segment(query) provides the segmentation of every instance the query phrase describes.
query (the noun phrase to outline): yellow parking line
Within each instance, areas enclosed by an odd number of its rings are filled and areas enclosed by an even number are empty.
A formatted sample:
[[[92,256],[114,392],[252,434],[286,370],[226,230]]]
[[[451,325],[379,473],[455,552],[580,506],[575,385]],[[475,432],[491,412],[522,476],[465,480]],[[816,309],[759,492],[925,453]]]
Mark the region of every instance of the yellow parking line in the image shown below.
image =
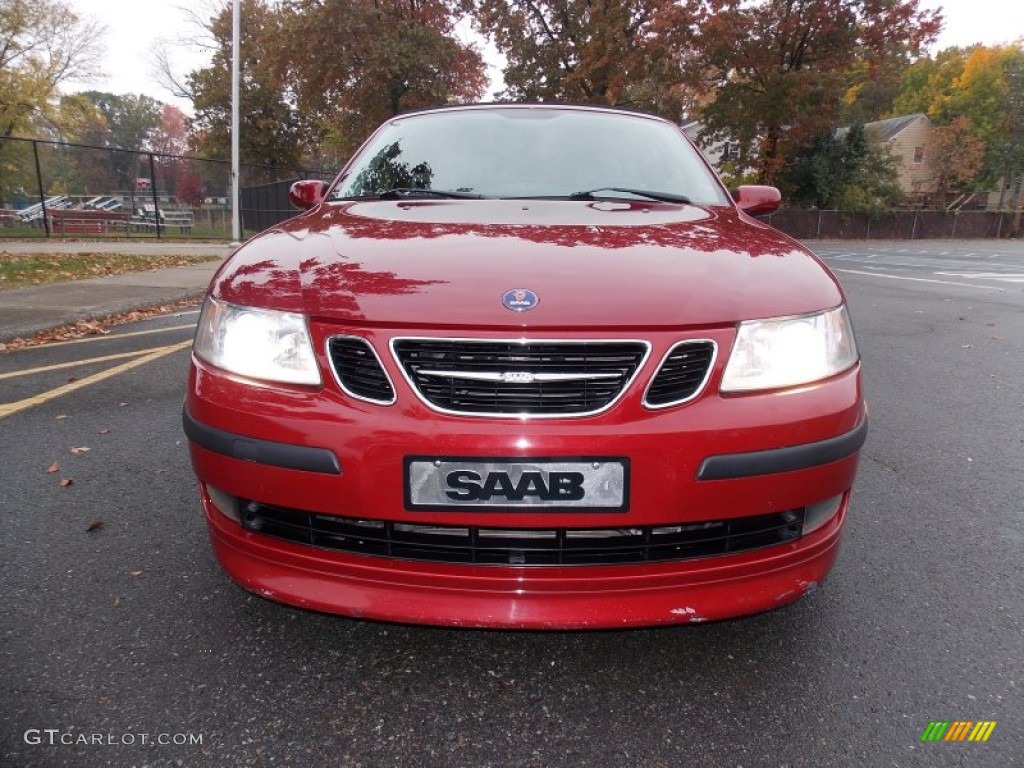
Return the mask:
[[[21,377],[56,370],[133,357],[137,357],[151,351],[155,348],[148,348],[129,352],[114,354],[98,357],[72,361],[29,369],[21,370],[5,373],[0,373],[0,380]]]
[[[191,340],[154,349],[144,356],[51,390],[13,403],[0,405],[0,419],[93,384],[153,361],[167,355],[191,346]]]
[[[109,334],[49,343],[34,347],[26,347],[25,351],[32,349],[49,348],[66,345],[127,338],[135,336],[145,335],[189,328],[195,328],[195,323],[187,324],[134,332],[119,334]]]

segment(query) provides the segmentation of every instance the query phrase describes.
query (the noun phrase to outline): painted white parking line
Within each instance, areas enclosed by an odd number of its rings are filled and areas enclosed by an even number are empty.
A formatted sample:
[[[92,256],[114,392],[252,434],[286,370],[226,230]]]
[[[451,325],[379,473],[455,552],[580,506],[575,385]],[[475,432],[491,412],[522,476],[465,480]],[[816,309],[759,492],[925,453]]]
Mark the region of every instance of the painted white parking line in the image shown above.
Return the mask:
[[[140,356],[152,351],[152,348],[97,357],[71,361],[33,368],[14,371],[0,374],[0,380],[32,375],[52,371],[121,359]]]
[[[1010,273],[988,272],[986,273],[948,272],[941,271],[934,274],[938,275],[965,278],[973,279],[994,280],[1012,283],[1024,283],[1024,273]]]
[[[150,350],[145,356],[125,363],[28,398],[11,403],[0,404],[0,419],[4,418],[18,412],[47,402],[61,396],[117,375],[191,346],[191,340]]]
[[[890,279],[899,280],[921,282],[972,288],[999,292],[1003,292],[1003,289],[993,286],[976,283],[964,283],[949,281],[893,275],[880,272],[865,271],[844,269],[836,269],[832,271],[838,272]]]

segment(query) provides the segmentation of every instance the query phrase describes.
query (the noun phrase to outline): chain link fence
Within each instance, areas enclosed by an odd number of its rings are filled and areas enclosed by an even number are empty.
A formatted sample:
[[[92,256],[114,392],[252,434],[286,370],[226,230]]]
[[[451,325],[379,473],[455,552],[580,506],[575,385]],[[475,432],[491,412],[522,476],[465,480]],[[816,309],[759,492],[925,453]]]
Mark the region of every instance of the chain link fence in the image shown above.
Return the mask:
[[[0,238],[79,237],[232,239],[230,162],[137,150],[126,150],[58,142],[0,137]],[[251,234],[299,212],[287,204],[287,187],[296,180],[309,178],[332,179],[335,171],[242,164],[240,170],[242,227]],[[250,193],[270,185],[284,190],[283,197]]]
[[[928,210],[897,210],[878,215],[858,214],[827,210],[784,209],[761,219],[798,240],[833,239],[887,240],[942,239],[974,239],[1009,237],[1012,225],[1013,214],[988,211],[966,211],[952,212]]]
[[[49,141],[0,137],[0,238],[53,237],[94,237],[231,239],[230,162],[145,151],[115,149]],[[983,211],[950,212],[918,210],[894,211],[879,215],[855,214],[824,210],[784,209],[763,219],[796,239],[940,239],[997,238],[1010,236],[1012,214]],[[298,213],[288,204],[287,191],[293,181],[310,178],[332,179],[336,171],[242,164],[240,168],[240,209],[243,232],[256,233]]]

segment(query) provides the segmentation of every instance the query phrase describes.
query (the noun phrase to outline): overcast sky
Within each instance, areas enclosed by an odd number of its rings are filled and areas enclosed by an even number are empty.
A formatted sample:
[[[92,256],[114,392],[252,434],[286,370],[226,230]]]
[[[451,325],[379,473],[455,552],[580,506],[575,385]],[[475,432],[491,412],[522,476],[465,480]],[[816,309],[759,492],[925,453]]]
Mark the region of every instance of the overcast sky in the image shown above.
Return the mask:
[[[212,55],[198,43],[182,44],[178,40],[196,37],[199,33],[185,9],[206,7],[211,0],[185,0],[167,3],[150,0],[70,0],[71,4],[81,15],[95,18],[108,29],[104,41],[106,78],[87,84],[75,84],[71,90],[97,89],[115,93],[146,94],[161,101],[174,103],[189,112],[189,102],[174,99],[169,91],[159,85],[155,76],[154,52],[162,40],[168,41],[176,70],[182,77],[186,72],[204,66]],[[921,0],[922,7],[943,8],[946,21],[936,49],[957,45],[1006,43],[1024,37],[1024,1],[1011,0]],[[494,79],[499,72],[493,52],[486,56],[491,63],[491,75]]]

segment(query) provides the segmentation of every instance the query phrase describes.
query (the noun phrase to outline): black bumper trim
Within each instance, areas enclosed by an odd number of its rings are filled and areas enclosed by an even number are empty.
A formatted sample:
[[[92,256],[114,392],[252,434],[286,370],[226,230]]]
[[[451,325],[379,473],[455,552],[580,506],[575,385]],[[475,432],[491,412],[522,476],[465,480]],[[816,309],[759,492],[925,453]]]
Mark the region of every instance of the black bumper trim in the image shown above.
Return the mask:
[[[723,480],[781,473],[806,469],[823,465],[846,458],[860,450],[867,437],[867,418],[850,432],[818,442],[761,451],[710,456],[702,462],[697,474],[697,480]]]
[[[241,460],[290,469],[338,475],[343,474],[340,464],[334,453],[328,449],[281,443],[234,434],[200,423],[183,409],[183,423],[184,431],[189,440],[210,451]]]

